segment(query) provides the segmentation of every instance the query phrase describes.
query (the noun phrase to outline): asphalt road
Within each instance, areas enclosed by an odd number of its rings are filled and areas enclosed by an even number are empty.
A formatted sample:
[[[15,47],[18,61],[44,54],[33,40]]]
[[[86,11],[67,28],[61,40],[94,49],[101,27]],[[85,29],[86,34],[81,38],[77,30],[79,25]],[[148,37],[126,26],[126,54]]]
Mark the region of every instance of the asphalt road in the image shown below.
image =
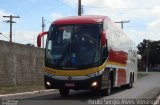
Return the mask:
[[[157,96],[160,91],[160,72],[154,72],[152,73],[148,73],[151,75],[142,78],[136,81],[136,83],[134,83],[134,87],[132,89],[116,88],[115,88],[110,96],[104,96],[98,95],[90,91],[71,91],[69,97],[64,98],[63,96],[62,98],[58,92],[59,91],[54,91],[54,92],[47,95],[44,95],[36,97],[31,97],[24,100],[19,100],[18,105],[78,105],[101,104],[112,105],[110,104],[117,105],[115,104],[122,105],[128,104],[131,105],[137,104],[142,105],[150,105],[150,103],[153,103],[153,99]]]

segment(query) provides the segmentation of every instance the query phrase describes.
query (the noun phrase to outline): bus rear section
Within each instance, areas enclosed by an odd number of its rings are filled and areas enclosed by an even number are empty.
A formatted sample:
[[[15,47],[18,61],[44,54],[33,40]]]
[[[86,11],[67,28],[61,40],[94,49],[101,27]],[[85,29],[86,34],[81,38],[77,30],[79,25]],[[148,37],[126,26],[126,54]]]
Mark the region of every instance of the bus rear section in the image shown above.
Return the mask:
[[[38,35],[37,42],[38,46],[42,45],[41,44],[41,37],[46,34],[47,36],[45,52],[45,59],[44,78],[44,82],[45,88],[50,89],[59,89],[61,96],[68,96],[70,89],[77,90],[89,90],[91,89],[96,91],[103,90],[103,94],[110,95],[112,88],[123,85],[127,85],[127,87],[131,88],[133,84],[133,76],[127,74],[129,73],[133,74],[135,70],[131,69],[129,65],[131,55],[128,53],[129,49],[132,50],[131,46],[127,46],[128,49],[125,48],[125,51],[121,46],[115,45],[111,42],[117,39],[112,36],[112,30],[109,30],[109,22],[111,26],[112,24],[109,18],[104,16],[79,16],[75,17],[71,17],[59,19],[53,22],[47,32],[43,32]],[[124,40],[118,40],[123,41]]]

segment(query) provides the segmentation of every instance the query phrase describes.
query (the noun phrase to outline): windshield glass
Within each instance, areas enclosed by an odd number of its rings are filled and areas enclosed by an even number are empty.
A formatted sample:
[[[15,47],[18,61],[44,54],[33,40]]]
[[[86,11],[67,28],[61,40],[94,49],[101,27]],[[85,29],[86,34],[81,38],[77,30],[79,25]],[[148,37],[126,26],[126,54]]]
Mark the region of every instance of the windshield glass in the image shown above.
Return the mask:
[[[96,25],[91,24],[93,25],[66,25],[56,26],[52,25],[49,30],[49,33],[46,48],[46,63],[53,66],[58,68],[69,69],[71,68],[76,69],[88,66],[94,65],[100,62],[100,29],[101,29],[99,24],[94,24]]]

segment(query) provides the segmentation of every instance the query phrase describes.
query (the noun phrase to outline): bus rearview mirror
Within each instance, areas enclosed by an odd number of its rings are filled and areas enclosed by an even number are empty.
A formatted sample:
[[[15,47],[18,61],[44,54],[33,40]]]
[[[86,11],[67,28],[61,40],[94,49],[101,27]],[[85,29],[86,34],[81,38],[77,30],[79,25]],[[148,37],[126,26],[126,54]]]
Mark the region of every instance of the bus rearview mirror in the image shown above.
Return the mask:
[[[101,46],[105,46],[106,44],[106,32],[104,31],[102,32],[101,33]]]
[[[41,47],[41,39],[44,35],[48,35],[48,32],[41,32],[37,37],[37,46],[40,47]]]

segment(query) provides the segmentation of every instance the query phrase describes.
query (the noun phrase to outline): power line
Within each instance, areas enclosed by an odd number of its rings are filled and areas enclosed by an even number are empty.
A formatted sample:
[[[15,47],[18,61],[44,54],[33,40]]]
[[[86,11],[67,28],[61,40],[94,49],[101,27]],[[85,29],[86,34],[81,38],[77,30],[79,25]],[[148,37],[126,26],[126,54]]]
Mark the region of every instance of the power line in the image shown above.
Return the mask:
[[[32,7],[25,10],[23,12],[21,15],[24,17],[27,17],[28,20],[29,18],[34,16],[34,15],[38,16],[36,15],[44,15],[41,13],[46,13],[47,10],[47,12],[51,10],[53,11],[53,9],[56,9],[62,6],[58,3],[54,3],[54,5],[51,4],[53,3],[47,2],[41,2],[33,6]],[[41,5],[40,4],[46,5],[48,6],[44,8],[40,7]],[[38,8],[39,7],[41,8]]]
[[[44,0],[45,1],[41,1],[35,4],[36,5],[33,5],[29,6],[31,7],[27,6],[28,8],[25,8],[20,11],[19,10],[19,14],[24,15],[22,14],[33,13],[34,9],[35,10],[39,11],[42,10],[41,4],[46,5],[48,6],[46,7],[53,7],[48,5],[52,3],[48,2],[47,2]],[[55,4],[54,3],[54,5],[55,5]],[[40,7],[40,8],[39,9],[39,7]],[[20,8],[19,7],[19,9],[20,9]],[[43,9],[44,9],[44,8],[43,7]],[[25,7],[26,7],[26,6],[25,6]]]
[[[15,16],[9,15],[11,16],[2,16],[5,18],[9,18],[10,20],[3,21],[9,23],[10,23],[10,42],[12,42],[12,23],[17,23],[13,21],[13,18],[21,18],[19,16]]]
[[[86,8],[97,8],[95,9],[99,8],[99,9],[103,8],[101,9],[105,8],[118,9],[137,9],[135,10],[142,9],[148,9],[146,10],[151,9],[160,9],[160,8],[120,8],[108,7],[95,7],[97,6],[93,7],[86,6]]]
[[[59,0],[55,0],[57,1],[57,3],[51,6],[47,6],[48,7],[41,9],[43,8],[36,8],[40,6],[38,4],[41,4],[39,3],[27,9],[25,9],[25,12],[24,10],[22,14],[21,15],[23,14],[23,17],[27,17],[28,20],[30,17],[33,17],[33,15],[42,15],[42,13],[46,13],[46,11],[52,10],[53,12],[53,10],[58,8],[64,5],[72,9],[74,12],[74,14],[78,14],[76,12],[75,13],[76,9],[64,2]],[[48,2],[44,2],[46,6],[46,4],[48,5]],[[50,4],[52,4],[51,2]],[[61,5],[62,3],[63,5]]]
[[[75,8],[74,8],[71,6],[67,4],[66,3],[59,0],[55,0],[71,8],[76,11]]]
[[[69,7],[75,11],[76,12],[77,12],[76,9],[69,5],[59,0],[55,0]]]
[[[1,33],[0,34],[1,35],[7,39],[9,40],[10,39]]]
[[[55,5],[54,9],[52,6],[49,6],[49,8],[41,9],[38,10],[28,14],[26,14],[28,20],[31,16],[32,18],[34,14],[35,15],[37,16],[38,15],[42,15],[42,13],[47,11],[52,10],[53,12],[53,10],[58,8],[62,6],[63,5],[57,5],[59,4]],[[30,16],[27,16],[28,15]]]

